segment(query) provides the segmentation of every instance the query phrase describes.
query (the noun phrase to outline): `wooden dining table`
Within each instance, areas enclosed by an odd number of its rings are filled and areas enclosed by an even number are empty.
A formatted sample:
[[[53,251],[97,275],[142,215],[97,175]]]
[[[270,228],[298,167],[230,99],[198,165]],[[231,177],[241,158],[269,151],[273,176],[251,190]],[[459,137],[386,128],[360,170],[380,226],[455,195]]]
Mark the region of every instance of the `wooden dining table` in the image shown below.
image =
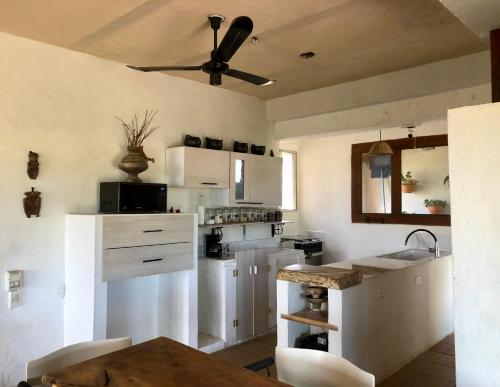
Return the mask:
[[[228,386],[255,387],[287,386],[289,385],[261,375],[241,367],[236,366],[165,337],[160,337],[136,345],[48,373],[42,377],[42,383],[56,387],[132,386],[149,387],[182,387],[223,387]]]

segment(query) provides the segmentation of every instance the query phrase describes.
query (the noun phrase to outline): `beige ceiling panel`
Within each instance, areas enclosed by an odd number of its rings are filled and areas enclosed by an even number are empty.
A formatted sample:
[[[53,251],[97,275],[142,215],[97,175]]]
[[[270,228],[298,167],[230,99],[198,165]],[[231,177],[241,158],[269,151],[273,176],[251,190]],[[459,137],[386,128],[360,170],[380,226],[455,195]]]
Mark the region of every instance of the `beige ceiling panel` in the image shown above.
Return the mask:
[[[34,0],[0,0],[0,30],[21,36],[65,47],[84,36],[141,5],[145,0]]]
[[[249,15],[254,21],[254,35],[260,39],[256,44],[246,41],[230,62],[230,67],[276,80],[276,84],[266,87],[259,87],[225,76],[222,87],[268,99],[354,80],[484,50],[486,46],[436,0],[146,0],[85,0],[23,0],[13,1],[1,0],[0,30],[70,48],[124,63],[146,65],[200,64],[208,60],[213,42],[212,32],[207,21],[208,14],[219,13],[228,18],[219,31],[219,42],[233,18],[240,15]],[[169,72],[169,74],[208,83],[208,75],[201,72]],[[299,59],[299,53],[312,50],[318,55],[310,60]]]

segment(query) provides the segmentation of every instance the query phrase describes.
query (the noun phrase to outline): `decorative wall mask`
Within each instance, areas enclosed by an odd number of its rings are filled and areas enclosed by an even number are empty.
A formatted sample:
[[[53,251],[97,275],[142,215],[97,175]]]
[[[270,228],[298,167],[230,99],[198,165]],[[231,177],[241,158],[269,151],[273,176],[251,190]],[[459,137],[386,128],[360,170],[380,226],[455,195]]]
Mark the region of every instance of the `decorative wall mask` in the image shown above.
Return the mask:
[[[25,196],[26,196],[23,200],[23,204],[25,213],[28,218],[30,218],[33,216],[38,217],[40,216],[41,202],[40,192],[34,190],[33,186],[29,192],[25,192]]]
[[[27,164],[27,173],[30,178],[31,179],[35,180],[37,178],[39,171],[39,169],[38,154],[34,152],[30,151],[29,150],[29,155],[28,153],[29,160]]]

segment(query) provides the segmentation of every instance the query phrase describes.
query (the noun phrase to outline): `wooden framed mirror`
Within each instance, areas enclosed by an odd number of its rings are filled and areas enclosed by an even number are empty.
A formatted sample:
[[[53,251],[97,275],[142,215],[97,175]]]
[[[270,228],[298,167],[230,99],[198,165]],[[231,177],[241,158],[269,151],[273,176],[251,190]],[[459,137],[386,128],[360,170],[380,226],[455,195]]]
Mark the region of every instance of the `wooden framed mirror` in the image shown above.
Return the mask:
[[[447,135],[435,135],[412,138],[405,138],[386,141],[394,151],[394,155],[369,156],[368,151],[375,142],[352,144],[351,165],[351,211],[353,223],[378,223],[424,225],[450,226],[449,186],[448,161],[448,140]]]

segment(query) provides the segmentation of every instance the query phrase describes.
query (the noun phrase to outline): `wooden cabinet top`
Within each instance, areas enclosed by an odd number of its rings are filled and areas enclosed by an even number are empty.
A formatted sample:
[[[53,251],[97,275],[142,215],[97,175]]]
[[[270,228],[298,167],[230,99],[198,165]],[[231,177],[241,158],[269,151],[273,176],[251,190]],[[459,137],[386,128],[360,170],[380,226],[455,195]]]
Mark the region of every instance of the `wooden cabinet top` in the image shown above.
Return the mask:
[[[278,271],[277,279],[293,282],[305,284],[309,286],[317,286],[341,290],[347,288],[357,285],[362,282],[362,272],[354,270],[342,269],[323,266],[316,266],[304,264],[297,264],[293,265],[287,266]]]

